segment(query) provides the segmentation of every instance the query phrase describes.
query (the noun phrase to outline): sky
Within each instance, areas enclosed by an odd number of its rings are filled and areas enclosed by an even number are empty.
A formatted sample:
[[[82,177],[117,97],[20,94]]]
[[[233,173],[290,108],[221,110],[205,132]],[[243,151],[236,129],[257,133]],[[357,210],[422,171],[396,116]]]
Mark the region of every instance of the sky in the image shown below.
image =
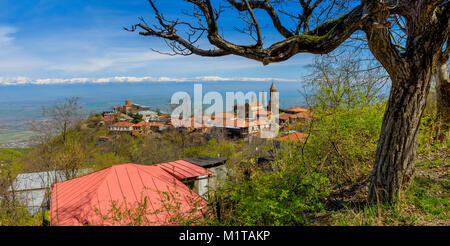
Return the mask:
[[[148,1],[142,0],[0,0],[0,84],[4,85],[34,83],[38,84],[59,83],[80,83],[88,81],[103,82],[137,82],[145,80],[167,81],[226,80],[270,80],[299,81],[306,70],[305,65],[312,63],[313,55],[307,54],[299,54],[285,62],[264,66],[259,62],[236,56],[213,58],[194,56],[170,56],[157,53],[151,50],[169,51],[162,39],[146,37],[122,29],[138,22],[138,17],[144,17],[149,24],[154,22],[153,14]],[[230,39],[237,43],[249,44],[249,37],[232,29],[240,23],[234,10],[228,8],[221,18],[219,23],[225,34],[225,38]],[[188,11],[192,9],[191,5],[180,0],[158,0],[155,5],[169,18],[180,18],[183,10]],[[261,21],[265,41],[269,43],[281,40],[281,36],[275,32],[269,23],[264,23],[263,13],[256,12],[257,16]],[[209,47],[205,40],[202,44]]]

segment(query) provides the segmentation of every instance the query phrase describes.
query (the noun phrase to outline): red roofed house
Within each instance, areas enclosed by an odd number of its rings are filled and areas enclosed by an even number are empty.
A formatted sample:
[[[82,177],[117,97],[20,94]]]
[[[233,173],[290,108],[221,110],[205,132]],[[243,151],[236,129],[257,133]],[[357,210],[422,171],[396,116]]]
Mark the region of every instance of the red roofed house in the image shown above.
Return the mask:
[[[174,162],[152,165],[125,164],[112,166],[93,173],[69,180],[52,184],[50,224],[60,226],[103,225],[136,225],[132,219],[125,217],[118,221],[113,219],[113,204],[118,208],[127,208],[127,211],[134,211],[138,208],[146,208],[147,212],[143,214],[143,225],[163,225],[170,224],[169,220],[173,218],[175,212],[179,213],[185,216],[201,216],[201,207],[206,206],[207,202],[183,183],[182,179],[208,175],[212,173],[201,167],[185,161]],[[175,207],[176,211],[169,211],[162,209],[170,204]],[[174,199],[164,199],[162,194],[173,194]],[[142,206],[144,200],[148,200],[147,207]]]
[[[292,107],[285,110],[288,113],[293,114],[301,112],[307,112],[309,111],[308,108],[302,107]]]
[[[311,119],[312,112],[307,108],[301,107],[292,107],[283,111],[285,112],[281,114],[280,113],[279,118],[280,126],[284,127],[285,126],[292,123],[295,123],[300,120],[306,121],[310,121]]]
[[[309,121],[311,118],[311,112],[307,111],[305,112],[301,112],[294,114],[290,115],[292,116],[290,117],[296,121],[300,119],[302,119],[306,121]]]
[[[134,124],[129,122],[117,122],[109,127],[109,130],[113,132],[119,132],[117,133],[123,132],[127,132],[131,133],[133,130],[133,128]]]
[[[102,116],[101,121],[102,119],[105,123],[109,122],[113,122],[115,118],[115,116],[113,115],[104,115],[106,116]]]
[[[206,132],[208,127],[211,127],[211,118],[207,116],[203,116],[201,117],[192,117],[185,119],[172,119],[173,122],[172,122],[176,129],[177,128],[185,128],[188,132],[195,131],[199,131]]]
[[[286,146],[286,143],[292,143],[301,142],[305,141],[305,140],[308,135],[308,134],[297,132],[291,132],[281,137],[273,139],[273,146],[277,149],[281,149],[282,146]]]
[[[150,129],[151,131],[151,123],[144,121],[142,121],[136,124],[134,124],[133,129],[135,131],[140,133],[144,133],[149,131]]]
[[[290,123],[290,114],[286,113],[283,113],[279,115],[279,122],[281,126],[283,126]]]

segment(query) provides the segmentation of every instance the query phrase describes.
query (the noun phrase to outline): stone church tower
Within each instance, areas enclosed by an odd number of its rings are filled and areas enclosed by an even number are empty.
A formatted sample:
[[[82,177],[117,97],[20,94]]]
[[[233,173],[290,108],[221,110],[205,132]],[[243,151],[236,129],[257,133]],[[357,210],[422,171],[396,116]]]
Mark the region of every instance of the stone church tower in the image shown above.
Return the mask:
[[[278,92],[277,91],[277,90],[273,82],[272,81],[272,85],[271,85],[269,97],[270,97],[268,104],[268,107],[267,109],[270,113],[271,109],[272,97],[272,93]],[[274,95],[275,97],[277,96],[275,95]]]

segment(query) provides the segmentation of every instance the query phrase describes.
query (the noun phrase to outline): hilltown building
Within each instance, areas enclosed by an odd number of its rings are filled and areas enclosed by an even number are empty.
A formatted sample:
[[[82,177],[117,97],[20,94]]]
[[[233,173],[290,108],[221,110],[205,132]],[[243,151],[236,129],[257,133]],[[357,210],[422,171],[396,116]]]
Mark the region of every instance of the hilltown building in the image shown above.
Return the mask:
[[[291,131],[284,135],[284,136],[273,139],[273,146],[277,149],[279,149],[286,145],[287,143],[291,143],[304,142],[308,136],[308,134],[300,132],[292,131]]]
[[[279,115],[279,118],[280,126],[288,126],[286,125],[291,124],[302,121],[305,122],[311,121],[312,113],[309,108],[300,107],[292,107],[290,108],[282,111],[285,111]]]
[[[142,115],[142,117],[143,121],[148,122],[158,120],[159,117],[158,116],[157,112],[149,110],[144,110],[146,111],[140,111],[136,113]]]
[[[138,104],[134,104],[132,100],[126,100],[124,105],[114,107],[114,111],[116,111],[124,113],[128,113],[138,111],[149,110],[149,107]]]
[[[124,132],[131,133],[135,124],[128,122],[117,122],[110,126],[109,129],[112,132]]]
[[[151,110],[142,110],[145,106],[134,104],[131,100],[127,100],[125,105],[121,106],[115,107],[116,113],[114,116],[109,114],[104,116],[105,123],[110,122],[125,121],[130,122],[134,119],[128,115],[132,113],[137,113],[141,115],[143,121],[136,124],[126,123],[124,122],[120,124],[114,123],[109,127],[110,131],[116,133],[123,132],[130,133],[134,135],[148,130],[155,131],[161,131],[168,128],[173,125],[177,129],[188,132],[211,133],[219,129],[225,137],[235,137],[262,136],[260,131],[265,131],[269,132],[273,126],[270,121],[272,116],[270,111],[272,101],[278,101],[277,96],[277,90],[273,82],[270,88],[270,97],[266,107],[265,93],[260,93],[261,101],[256,101],[254,96],[249,103],[242,104],[236,104],[231,112],[216,113],[210,116],[202,116],[190,117],[186,119],[172,119],[167,115],[160,115],[156,112]],[[300,121],[309,121],[311,118],[311,113],[308,108],[298,107],[294,107],[284,110],[279,111],[284,112],[279,115],[279,123],[281,128]],[[120,113],[117,110],[128,113]]]

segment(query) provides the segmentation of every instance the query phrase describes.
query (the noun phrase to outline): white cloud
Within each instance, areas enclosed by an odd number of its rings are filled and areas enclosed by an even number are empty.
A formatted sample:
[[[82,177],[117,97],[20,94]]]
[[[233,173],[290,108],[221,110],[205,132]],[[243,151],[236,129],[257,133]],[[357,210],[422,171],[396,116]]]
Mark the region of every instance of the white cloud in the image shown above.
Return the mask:
[[[0,26],[0,48],[3,48],[8,45],[9,46],[14,38],[11,35],[15,33],[16,31],[17,30],[13,28],[8,26]]]
[[[15,28],[10,26],[0,26],[0,72],[4,73],[9,72],[13,70],[22,71],[25,69],[23,68],[30,69],[45,66],[46,63],[40,59],[35,57],[31,55],[21,46],[16,44],[16,38],[13,36],[19,31]]]
[[[77,72],[90,73],[110,69],[117,71],[127,72],[129,69],[148,66],[150,62],[157,60],[168,59],[172,59],[175,57],[160,54],[150,51],[142,52],[142,49],[117,49],[113,48],[103,54],[93,54],[80,56],[73,60],[69,60],[65,59],[60,63],[55,62],[47,68],[51,70],[59,70],[72,73]]]
[[[247,77],[230,77],[208,76],[203,76],[191,78],[162,77],[157,77],[145,76],[141,77],[127,76],[114,76],[116,77],[94,78],[69,78],[65,79],[61,78],[57,78],[35,79],[27,77],[18,77],[10,78],[0,77],[0,85],[23,85],[27,84],[40,85],[63,84],[73,84],[92,83],[96,84],[107,83],[130,83],[153,82],[204,82],[227,81],[257,82],[271,81],[282,82],[301,82],[301,80],[277,78],[269,78]]]
[[[11,26],[0,25],[0,74],[11,76],[33,76],[33,74],[39,74],[36,76],[47,76],[45,74],[58,74],[55,76],[78,76],[76,74],[83,76],[88,76],[93,73],[100,72],[110,73],[112,71],[129,73],[133,69],[147,66],[156,60],[181,58],[159,54],[141,47],[136,47],[126,48],[120,47],[123,43],[116,43],[112,44],[103,36],[93,40],[85,36],[78,37],[74,36],[65,36],[65,34],[58,34],[35,36],[24,38],[15,35],[21,31]],[[116,34],[116,38],[123,34]]]
[[[200,77],[196,77],[194,78],[198,81],[236,81],[263,82],[270,81],[289,82],[298,82],[302,80],[291,79],[277,78],[266,77],[262,78],[254,77],[229,77],[209,76],[202,76]]]
[[[94,28],[76,29],[69,33],[63,32],[27,32],[26,27],[2,26],[0,23],[0,74],[3,78],[1,84],[18,84],[22,83],[33,84],[82,83],[96,83],[119,82],[166,81],[267,81],[273,80],[284,81],[292,81],[288,79],[265,78],[269,77],[294,77],[297,70],[294,67],[310,60],[302,58],[292,59],[283,63],[264,66],[259,62],[236,56],[227,56],[219,58],[208,58],[197,56],[169,56],[151,51],[150,47],[163,51],[168,51],[162,40],[142,39],[123,31],[99,31]],[[50,77],[71,78],[75,79],[30,79],[40,77],[46,78]],[[144,77],[126,77],[131,74]],[[150,74],[156,76],[151,78],[144,76]],[[125,77],[108,77],[114,75],[120,75]],[[174,78],[163,77],[167,75],[173,76]],[[17,35],[23,32],[27,35]],[[89,78],[84,80],[78,77]]]

